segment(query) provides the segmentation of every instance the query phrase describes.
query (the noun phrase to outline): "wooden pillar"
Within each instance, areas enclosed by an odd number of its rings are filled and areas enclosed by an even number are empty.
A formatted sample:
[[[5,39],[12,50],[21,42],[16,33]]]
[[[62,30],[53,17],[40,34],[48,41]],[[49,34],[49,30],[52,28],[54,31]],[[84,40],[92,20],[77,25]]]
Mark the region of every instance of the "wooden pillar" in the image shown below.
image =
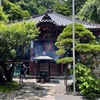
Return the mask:
[[[40,72],[40,66],[41,68],[40,63],[42,61],[39,61],[38,65],[39,63],[38,68],[38,72]]]
[[[49,80],[50,82],[50,59],[49,61],[49,65],[48,68],[49,66],[48,70]]]

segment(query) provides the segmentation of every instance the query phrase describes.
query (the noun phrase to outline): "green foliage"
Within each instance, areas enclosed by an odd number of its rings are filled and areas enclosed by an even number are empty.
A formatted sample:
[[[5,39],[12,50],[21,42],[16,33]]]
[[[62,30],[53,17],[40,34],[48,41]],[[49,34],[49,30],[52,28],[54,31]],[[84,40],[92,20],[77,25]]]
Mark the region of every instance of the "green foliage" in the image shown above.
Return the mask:
[[[0,21],[7,21],[7,15],[3,12],[3,8],[1,6],[0,9]]]
[[[100,90],[100,80],[99,80],[93,76],[89,67],[79,63],[77,63],[76,66],[76,79],[78,83],[77,85],[79,85],[76,87],[79,87],[80,92],[88,98],[94,98],[99,96]]]
[[[86,52],[90,53],[97,54],[100,52],[100,46],[98,45],[85,44],[78,44],[76,47],[76,49],[77,51],[83,53],[81,52]]]
[[[20,84],[16,82],[12,81],[14,82],[7,83],[4,85],[0,86],[0,92],[6,93],[4,92],[10,92],[18,90],[20,88]]]
[[[24,10],[27,10],[28,11],[30,15],[34,15],[38,14],[38,9],[37,5],[34,1],[30,1],[24,2],[26,1],[19,1],[21,2],[17,2],[16,4],[22,6],[20,7]]]
[[[90,1],[92,0],[87,0],[87,1],[84,5],[82,9],[81,9],[77,15],[79,16],[79,19],[87,21],[91,22],[89,21],[93,22],[100,23],[100,13],[99,15],[100,11],[100,8],[99,3],[100,5],[100,0],[96,0]],[[90,9],[91,9],[91,10],[90,11]]]
[[[15,56],[16,55],[16,51],[17,50],[13,49],[11,50],[10,51],[10,55]]]
[[[5,23],[1,23],[0,26],[0,61],[3,61],[0,64],[1,65],[4,72],[4,75],[7,82],[8,80],[11,81],[14,70],[15,64],[12,64],[12,65],[10,68],[9,65],[6,64],[6,61],[11,60],[14,62],[20,60],[22,56],[23,57],[24,56],[26,52],[29,47],[31,41],[33,40],[38,36],[39,32],[37,28],[35,23],[34,22],[30,20],[31,21],[26,21],[18,22],[7,25]],[[20,47],[21,49],[19,53],[17,53],[17,51],[19,49],[16,49]],[[9,72],[9,76],[7,76],[8,74]],[[9,70],[7,69],[8,67],[9,69]]]
[[[51,8],[56,12],[62,14],[66,16],[71,16],[72,14],[72,0],[4,0],[2,1],[3,5],[2,3],[4,10],[5,13],[6,11],[7,16],[8,14],[10,19],[13,18],[12,20],[24,19],[23,18],[25,17],[34,16],[34,15],[43,13],[47,11],[47,9]],[[76,0],[75,3],[75,15],[76,15],[75,17],[80,19],[83,20],[97,22],[99,23],[100,22],[99,18],[100,20],[99,12],[100,14],[100,6],[99,8],[100,1],[98,0],[93,0],[91,3],[91,0]],[[18,6],[17,7],[11,8],[12,5]],[[17,15],[13,15],[13,13],[15,14]],[[21,7],[18,7],[19,5]],[[12,16],[12,17],[10,16],[11,14]],[[10,3],[11,5],[8,4]],[[16,18],[13,17],[15,16]],[[22,16],[21,14],[22,12]]]
[[[31,22],[33,21],[26,22],[24,21],[22,22],[8,25],[4,24],[1,24],[0,31],[0,36],[2,36],[1,42],[0,43],[1,43],[0,47],[2,52],[6,52],[5,55],[10,55],[10,57],[12,57],[11,54],[12,56],[11,52],[13,51],[13,53],[17,52],[13,50],[15,50],[17,48],[15,47],[22,46],[25,51],[25,47],[27,49],[28,44],[29,46],[30,41],[34,39],[38,34],[38,29],[36,27],[35,23]]]
[[[79,58],[77,59],[82,59],[79,57],[81,56],[79,55],[84,53],[85,54],[85,58],[87,58],[88,55],[93,54],[91,55],[95,55],[99,54],[100,49],[100,45],[99,44],[96,40],[96,38],[91,31],[90,31],[83,26],[83,25],[75,23],[75,45],[76,59]],[[65,57],[67,52],[67,54],[69,53],[68,48],[71,52],[72,50],[72,24],[67,26],[66,26],[60,35],[58,36],[57,41],[55,44],[57,46],[58,50],[56,52],[57,54],[62,55],[64,56],[62,57]],[[61,61],[57,61],[60,62],[64,60],[59,60]],[[88,59],[84,59],[87,60],[88,63]]]
[[[21,19],[27,17],[29,17],[29,15],[28,11],[25,10],[23,11],[20,6],[12,5],[14,4],[9,3],[10,8],[8,12],[9,16],[9,19],[12,20],[16,20]]]
[[[53,7],[56,12],[63,15],[67,16],[71,15],[71,11],[68,9],[67,5],[62,3],[62,4],[59,2],[55,4],[54,7]]]
[[[10,21],[11,19],[14,20],[23,19],[25,17],[29,17],[30,15],[32,16],[34,15],[43,13],[47,11],[47,9],[51,8],[55,10],[57,12],[61,14],[69,16],[70,14],[71,16],[71,12],[68,8],[65,1],[61,0],[42,0],[44,1],[37,0],[31,1],[33,0],[11,0],[7,1],[9,0],[4,0],[3,3],[4,10],[9,16]]]
[[[80,10],[80,8],[81,10],[84,4],[87,0],[75,0],[75,14],[77,14]],[[67,7],[70,11],[71,13],[72,9],[72,0],[66,0]]]
[[[38,9],[38,13],[41,14],[47,11],[46,7],[42,6],[41,5]]]
[[[30,16],[28,11],[26,10],[22,10],[20,6],[21,5],[17,5],[13,3],[9,2],[3,4],[4,10],[8,16],[8,19],[11,20],[17,20],[25,18]]]
[[[56,51],[56,53],[57,55],[61,54],[65,54],[66,51],[64,49],[60,49]]]
[[[71,57],[63,57],[65,58],[61,58],[56,61],[57,63],[61,63],[65,64],[71,62],[72,62],[73,58]]]

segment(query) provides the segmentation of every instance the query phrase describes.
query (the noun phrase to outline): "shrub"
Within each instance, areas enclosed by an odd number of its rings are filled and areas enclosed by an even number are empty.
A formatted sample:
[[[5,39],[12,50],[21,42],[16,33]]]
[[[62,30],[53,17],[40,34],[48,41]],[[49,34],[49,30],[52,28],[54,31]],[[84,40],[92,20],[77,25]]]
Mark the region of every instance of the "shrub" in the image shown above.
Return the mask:
[[[76,79],[77,81],[75,82],[79,82],[77,84],[78,89],[79,87],[80,93],[81,93],[87,97],[88,98],[93,98],[97,97],[100,93],[100,88],[99,83],[100,85],[100,80],[99,80],[94,76],[93,75],[89,67],[86,66],[82,64],[78,63],[76,65]]]

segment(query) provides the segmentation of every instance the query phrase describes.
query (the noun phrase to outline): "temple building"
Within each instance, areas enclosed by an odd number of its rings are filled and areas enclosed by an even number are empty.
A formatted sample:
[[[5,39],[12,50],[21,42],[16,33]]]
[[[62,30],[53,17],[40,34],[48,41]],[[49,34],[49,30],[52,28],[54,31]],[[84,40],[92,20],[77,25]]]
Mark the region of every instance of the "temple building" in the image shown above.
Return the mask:
[[[31,20],[35,22],[36,22],[37,27],[39,28],[40,32],[39,37],[38,35],[37,40],[33,41],[31,41],[30,52],[30,72],[35,75],[36,73],[37,67],[36,69],[37,65],[37,61],[34,61],[35,56],[36,57],[43,56],[48,56],[52,58],[53,58],[53,60],[49,62],[51,63],[50,66],[50,75],[60,75],[62,74],[64,69],[64,65],[60,64],[57,64],[56,61],[59,57],[59,56],[55,54],[55,51],[58,49],[55,47],[55,43],[57,39],[57,38],[64,28],[65,27],[69,25],[70,24],[72,24],[72,19],[68,17],[62,15],[54,12],[51,10],[46,11],[48,12],[38,15],[37,15],[30,19],[26,19],[29,20]],[[100,24],[92,24],[90,23],[77,20],[75,20],[75,22],[83,25],[88,29],[93,32],[93,33],[96,37],[99,42],[100,40]],[[47,64],[44,60],[40,65],[42,69],[41,70],[46,68],[44,67],[48,65]],[[94,67],[97,68],[99,71],[97,77],[100,77],[100,63],[99,65],[95,64],[99,67]]]

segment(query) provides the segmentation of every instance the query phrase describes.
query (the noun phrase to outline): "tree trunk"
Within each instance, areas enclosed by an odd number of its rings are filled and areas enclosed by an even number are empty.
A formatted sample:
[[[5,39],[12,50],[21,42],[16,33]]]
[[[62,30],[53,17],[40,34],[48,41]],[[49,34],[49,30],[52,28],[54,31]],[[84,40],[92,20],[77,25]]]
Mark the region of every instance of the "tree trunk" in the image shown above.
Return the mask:
[[[15,64],[12,64],[11,68],[8,70],[7,69],[6,78],[7,83],[8,82],[12,82],[13,80],[13,76],[14,72]]]
[[[5,76],[6,76],[6,82],[12,82],[12,72],[9,70],[8,70]]]
[[[4,73],[3,73],[5,78],[5,82],[12,82],[13,75],[14,71],[15,64],[11,64],[13,65],[10,67],[4,62],[1,62],[0,64],[2,67]]]
[[[0,70],[0,85],[5,83],[5,79],[4,79],[2,70]]]

